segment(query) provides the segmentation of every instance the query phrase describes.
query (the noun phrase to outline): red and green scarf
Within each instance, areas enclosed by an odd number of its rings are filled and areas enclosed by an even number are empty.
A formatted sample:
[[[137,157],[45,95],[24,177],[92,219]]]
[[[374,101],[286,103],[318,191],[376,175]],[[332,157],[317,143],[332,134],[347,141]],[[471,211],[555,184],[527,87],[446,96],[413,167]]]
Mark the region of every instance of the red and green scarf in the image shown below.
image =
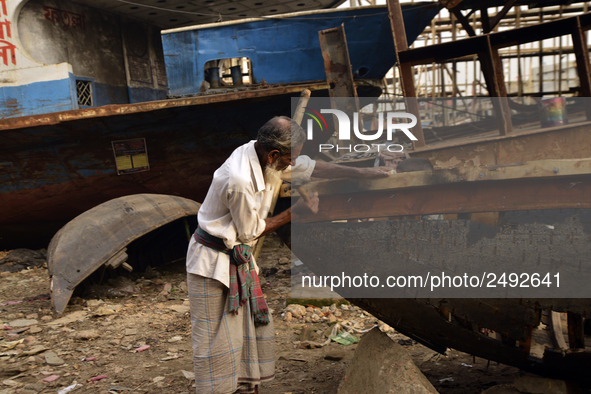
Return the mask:
[[[263,295],[258,276],[254,267],[252,256],[252,249],[249,245],[241,244],[237,245],[232,249],[227,248],[222,239],[211,235],[198,227],[194,234],[195,240],[205,246],[229,255],[230,257],[230,275],[228,308],[230,313],[237,314],[239,307],[249,301],[254,319],[255,325],[263,325],[269,323],[269,310]]]

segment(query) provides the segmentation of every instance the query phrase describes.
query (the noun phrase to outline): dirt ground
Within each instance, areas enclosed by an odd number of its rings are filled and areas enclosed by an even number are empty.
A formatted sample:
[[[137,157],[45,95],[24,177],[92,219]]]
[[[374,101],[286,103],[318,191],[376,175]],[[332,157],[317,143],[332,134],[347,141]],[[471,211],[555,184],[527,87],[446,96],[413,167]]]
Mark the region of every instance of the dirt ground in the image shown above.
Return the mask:
[[[0,342],[0,393],[65,393],[75,387],[75,392],[96,393],[193,393],[189,310],[186,291],[184,262],[160,269],[138,274],[121,275],[107,284],[86,289],[84,296],[74,296],[62,317],[54,318],[51,314],[47,268],[41,267],[12,272],[0,272]],[[439,354],[390,329],[371,315],[352,305],[334,305],[320,314],[313,308],[307,308],[313,318],[301,319],[286,314],[286,300],[290,291],[290,253],[276,237],[268,237],[259,260],[263,273],[261,281],[275,320],[277,364],[275,380],[261,387],[260,393],[336,393],[357,345],[344,345],[333,342],[321,347],[313,347],[327,339],[326,335],[335,323],[350,324],[358,336],[378,324],[393,340],[404,346],[418,366],[440,393],[478,393],[492,386],[511,382],[521,374],[519,370],[452,350],[445,355]],[[7,252],[0,252],[1,259]]]

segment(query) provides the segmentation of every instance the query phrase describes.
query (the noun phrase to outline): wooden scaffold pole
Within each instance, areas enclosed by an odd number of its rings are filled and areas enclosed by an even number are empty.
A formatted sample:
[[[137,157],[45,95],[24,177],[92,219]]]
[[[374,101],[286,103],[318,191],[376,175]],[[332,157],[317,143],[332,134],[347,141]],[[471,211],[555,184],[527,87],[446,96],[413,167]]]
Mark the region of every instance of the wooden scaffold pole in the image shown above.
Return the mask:
[[[399,0],[388,0],[387,3],[395,47],[396,56],[402,89],[406,104],[407,111],[418,117],[417,125],[413,129],[413,133],[418,140],[413,144],[417,147],[425,146],[425,140],[420,120],[419,108],[415,88],[413,70],[412,64],[401,62],[399,56],[399,52],[408,50],[408,44],[404,25],[403,16]]]

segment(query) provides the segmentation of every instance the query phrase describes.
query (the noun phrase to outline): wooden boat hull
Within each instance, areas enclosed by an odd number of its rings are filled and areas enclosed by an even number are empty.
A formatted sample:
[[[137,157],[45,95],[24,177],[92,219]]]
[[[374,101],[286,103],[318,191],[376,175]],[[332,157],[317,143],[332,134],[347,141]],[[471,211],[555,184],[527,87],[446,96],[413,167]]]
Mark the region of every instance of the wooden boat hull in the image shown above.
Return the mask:
[[[90,31],[66,38],[60,33],[37,36],[32,32],[23,42],[31,53],[42,57],[34,61],[19,54],[8,71],[7,86],[0,87],[0,96],[5,96],[7,118],[0,120],[0,248],[44,247],[58,229],[75,216],[105,201],[128,194],[159,193],[180,196],[200,201],[204,196],[213,172],[236,146],[255,138],[258,128],[274,115],[291,115],[291,100],[307,87],[316,96],[327,96],[323,59],[318,44],[318,30],[349,22],[350,61],[368,72],[355,75],[359,97],[378,97],[381,93],[378,83],[394,63],[394,51],[382,48],[373,39],[373,27],[380,30],[380,41],[392,46],[392,39],[386,7],[320,11],[320,21],[315,12],[211,25],[198,32],[165,33],[166,56],[161,50],[159,30],[131,23],[119,30],[119,16],[113,22],[100,10],[82,6],[77,12],[88,12],[102,40],[111,44],[101,48],[112,56],[94,56],[97,35]],[[222,86],[202,92],[203,64],[220,57],[246,56],[253,58],[255,74],[249,85]],[[55,31],[46,18],[36,18],[44,4],[33,0],[23,7],[23,17],[19,18],[21,8],[10,9],[13,26],[19,21],[37,26],[34,31]],[[442,6],[431,3],[411,6],[410,38],[414,39]],[[52,57],[43,57],[55,46],[71,48],[70,54],[54,66]],[[306,55],[293,62],[289,45],[296,41]],[[200,35],[199,48],[185,42],[185,35]],[[356,13],[373,22],[366,27],[356,21]],[[167,91],[172,97],[191,96],[157,101]],[[239,35],[235,26],[248,26]],[[140,50],[147,41],[151,47]],[[286,28],[283,22],[296,24]],[[56,108],[69,110],[56,113]],[[363,80],[373,80],[368,86]]]
[[[389,274],[418,274],[420,265],[427,266],[433,274],[439,268],[451,275],[466,268],[493,271],[504,264],[511,266],[514,272],[531,271],[533,262],[534,269],[559,271],[565,277],[572,268],[585,284],[591,265],[591,209],[570,209],[541,211],[510,211],[502,213],[496,226],[467,219],[444,219],[398,218],[385,221],[363,221],[302,223],[292,226],[292,251],[319,277],[344,273],[352,277],[368,273],[384,279]],[[483,296],[477,289],[463,290],[461,297],[443,296],[435,291],[430,298],[415,288],[403,295],[390,289],[378,289],[372,294],[345,286],[334,290],[404,334],[443,354],[448,347],[545,375],[581,378],[581,374],[591,366],[591,354],[582,348],[554,343],[559,338],[567,338],[559,326],[550,322],[553,315],[569,315],[569,330],[575,329],[575,320],[591,316],[591,298],[578,288],[568,298],[556,296],[557,292],[544,286],[536,297],[491,298],[492,287]]]
[[[316,95],[327,95],[326,85],[321,82],[271,87],[256,90],[135,104],[114,105],[42,115],[0,120],[1,145],[0,150],[0,248],[31,247],[45,247],[54,233],[75,216],[105,201],[128,194],[145,193],[171,194],[200,201],[204,198],[213,173],[235,147],[256,137],[257,130],[264,122],[275,115],[291,115],[291,97],[298,97],[302,89],[309,88]],[[113,141],[144,139],[150,171],[126,173],[118,176]],[[361,93],[375,97],[382,91],[376,83],[360,84]]]
[[[445,354],[446,348],[453,348],[489,360],[511,365],[527,371],[547,376],[581,381],[588,380],[587,372],[591,366],[589,353],[584,351],[570,351],[558,347],[551,342],[555,333],[551,327],[550,314],[566,315],[555,311],[562,309],[566,311],[568,307],[556,307],[555,300],[523,299],[401,299],[349,299],[354,303],[394,327],[400,332],[437,351]],[[507,336],[501,332],[486,328],[481,330],[480,316],[488,316],[487,323],[493,322],[506,328],[513,336]],[[532,337],[546,345],[545,349],[536,354],[532,352]],[[587,298],[579,300],[568,300],[569,304],[580,306],[584,301],[587,312],[590,306]],[[562,331],[556,334],[565,337]],[[538,348],[541,344],[533,341]]]
[[[473,288],[462,292],[430,292],[422,288],[403,293],[381,289],[371,294],[337,288],[344,296],[405,334],[442,353],[449,347],[542,374],[581,379],[591,365],[591,354],[585,346],[585,319],[591,316],[591,299],[587,285],[591,279],[591,159],[585,147],[589,146],[589,121],[557,128],[532,130],[503,136],[490,136],[414,149],[413,156],[428,158],[436,170],[394,174],[385,179],[314,182],[305,186],[306,192],[318,191],[320,200],[320,213],[302,218],[292,226],[292,250],[316,275],[325,276],[347,272],[350,276],[375,273],[379,275],[424,273],[426,268],[460,275],[463,271],[508,273],[561,272],[560,286],[533,289],[520,293],[508,284],[496,283],[502,294],[493,293],[492,289]],[[563,332],[561,320],[567,323],[568,330]]]

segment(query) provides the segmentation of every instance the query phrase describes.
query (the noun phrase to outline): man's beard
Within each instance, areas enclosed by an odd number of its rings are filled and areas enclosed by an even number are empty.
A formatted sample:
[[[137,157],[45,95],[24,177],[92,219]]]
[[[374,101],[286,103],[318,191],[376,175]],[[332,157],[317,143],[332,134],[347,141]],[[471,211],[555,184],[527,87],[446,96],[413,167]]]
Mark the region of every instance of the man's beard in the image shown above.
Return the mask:
[[[281,182],[281,178],[283,171],[281,171],[277,170],[278,162],[279,161],[275,161],[273,164],[269,165],[266,166],[264,170],[264,175],[265,183],[269,184],[270,185],[275,185]]]

